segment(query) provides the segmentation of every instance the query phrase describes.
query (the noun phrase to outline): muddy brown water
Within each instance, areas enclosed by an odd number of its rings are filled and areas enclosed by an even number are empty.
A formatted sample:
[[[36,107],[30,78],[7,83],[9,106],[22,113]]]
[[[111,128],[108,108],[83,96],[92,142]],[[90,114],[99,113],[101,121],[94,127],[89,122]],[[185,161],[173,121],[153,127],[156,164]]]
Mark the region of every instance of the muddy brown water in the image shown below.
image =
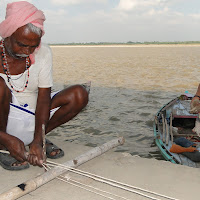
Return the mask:
[[[124,145],[116,148],[115,151],[126,152],[143,157],[162,159],[157,147],[155,146],[153,134],[153,122],[154,116],[161,107],[173,98],[185,92],[186,90],[193,94],[195,93],[200,79],[200,45],[141,45],[137,46],[51,46],[53,54],[54,74],[54,90],[61,89],[71,84],[83,83],[88,81],[92,82],[90,94],[90,99],[88,105],[79,115],[69,122],[52,131],[50,135],[56,138],[60,136],[63,141],[68,141],[94,147],[103,143],[117,136],[124,136],[126,141]]]

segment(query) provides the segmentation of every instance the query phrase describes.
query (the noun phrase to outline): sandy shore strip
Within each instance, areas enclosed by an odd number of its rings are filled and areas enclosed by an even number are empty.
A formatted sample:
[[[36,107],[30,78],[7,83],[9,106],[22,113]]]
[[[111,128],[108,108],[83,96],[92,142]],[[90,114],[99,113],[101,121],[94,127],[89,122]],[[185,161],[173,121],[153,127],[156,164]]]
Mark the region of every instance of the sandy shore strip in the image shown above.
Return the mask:
[[[125,153],[117,153],[112,150],[78,167],[78,169],[128,184],[137,187],[182,200],[191,199],[199,199],[200,171],[199,169],[178,165],[165,161],[160,161],[153,159],[148,159],[142,158]],[[43,200],[47,199],[51,200],[55,199],[64,200],[68,199],[73,200],[98,200],[107,199],[107,198],[90,192],[56,179],[55,179],[44,185],[32,192],[20,198],[20,200],[34,200],[38,199]],[[28,169],[23,171],[7,171],[0,167],[1,178],[0,193],[4,192],[30,179],[43,173],[45,171],[41,168],[32,166]],[[127,199],[141,200],[149,199],[142,196],[131,193],[108,185],[104,183],[100,183],[91,179],[85,177],[70,173],[72,179],[123,197]],[[76,157],[88,151],[91,147],[82,146],[77,144],[55,140],[53,137],[48,137],[54,142],[60,146],[65,152],[65,157],[54,161],[61,163],[63,163]],[[159,199],[165,199],[159,197],[153,196]],[[116,197],[111,197],[114,199],[121,199]],[[107,196],[111,195],[105,194]]]

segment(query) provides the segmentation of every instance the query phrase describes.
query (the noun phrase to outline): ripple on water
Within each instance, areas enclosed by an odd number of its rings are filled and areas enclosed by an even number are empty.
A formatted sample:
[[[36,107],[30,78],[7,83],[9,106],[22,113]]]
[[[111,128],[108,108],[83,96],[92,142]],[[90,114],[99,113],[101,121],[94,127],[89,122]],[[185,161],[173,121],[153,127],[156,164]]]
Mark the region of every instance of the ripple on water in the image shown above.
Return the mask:
[[[108,119],[111,121],[120,121],[120,119],[116,117],[113,117],[113,116]]]
[[[88,127],[90,128],[83,129],[83,132],[87,134],[98,135],[102,132],[101,131],[92,127]]]

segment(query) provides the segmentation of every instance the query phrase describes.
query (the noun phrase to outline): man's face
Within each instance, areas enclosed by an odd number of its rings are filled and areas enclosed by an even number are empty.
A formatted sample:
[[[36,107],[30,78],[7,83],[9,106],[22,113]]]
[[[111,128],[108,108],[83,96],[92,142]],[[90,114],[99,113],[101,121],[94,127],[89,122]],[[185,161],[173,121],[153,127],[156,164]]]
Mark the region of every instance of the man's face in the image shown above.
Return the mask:
[[[35,49],[39,46],[41,40],[41,36],[39,36],[35,33],[31,32],[26,26],[23,26],[16,30],[10,37],[5,40],[5,45],[6,49],[10,56],[15,57],[13,58],[21,59],[28,56],[33,53]]]

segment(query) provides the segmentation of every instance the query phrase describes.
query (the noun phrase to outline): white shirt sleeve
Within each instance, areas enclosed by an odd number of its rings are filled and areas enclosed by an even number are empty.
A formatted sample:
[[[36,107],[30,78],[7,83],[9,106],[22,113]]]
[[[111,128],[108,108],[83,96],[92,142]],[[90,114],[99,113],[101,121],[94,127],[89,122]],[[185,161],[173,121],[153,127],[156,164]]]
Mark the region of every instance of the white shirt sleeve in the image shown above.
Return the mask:
[[[42,59],[40,59],[41,63],[39,74],[38,85],[38,87],[43,88],[48,88],[53,86],[53,68],[52,53],[50,47],[49,48],[46,44],[45,47],[41,53]]]

